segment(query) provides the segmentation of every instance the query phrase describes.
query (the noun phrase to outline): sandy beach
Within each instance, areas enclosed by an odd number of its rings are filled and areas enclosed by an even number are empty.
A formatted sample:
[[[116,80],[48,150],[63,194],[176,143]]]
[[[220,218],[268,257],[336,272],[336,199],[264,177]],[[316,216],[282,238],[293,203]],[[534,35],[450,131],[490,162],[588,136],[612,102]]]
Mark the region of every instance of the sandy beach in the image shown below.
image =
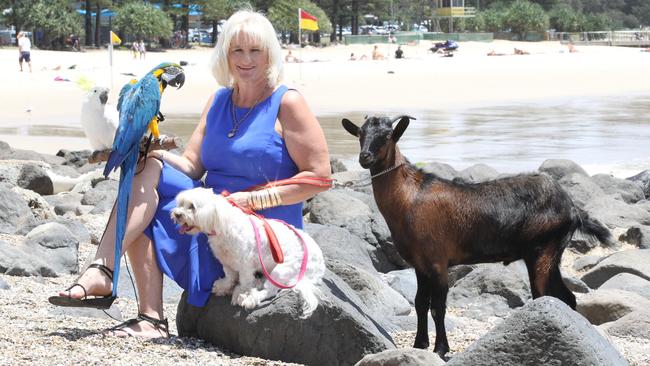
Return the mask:
[[[485,42],[463,42],[453,58],[427,52],[432,42],[423,41],[418,45],[403,45],[406,59],[348,61],[350,54],[369,56],[373,45],[342,45],[319,48],[307,47],[292,53],[305,62],[285,64],[285,83],[301,91],[317,115],[378,112],[395,113],[412,113],[518,102],[591,96],[650,95],[650,75],[647,71],[650,55],[637,49],[595,46],[578,47],[579,52],[571,53],[558,42],[525,43],[504,41]],[[76,53],[33,50],[33,73],[19,72],[16,48],[0,48],[0,67],[6,70],[0,92],[3,107],[0,113],[0,139],[9,142],[13,147],[53,154],[61,148],[74,149],[90,148],[85,139],[60,133],[56,138],[25,133],[25,129],[46,125],[67,126],[78,129],[83,92],[76,82],[82,78],[112,89],[109,102],[116,103],[119,87],[135,76],[139,77],[161,61],[186,61],[186,83],[182,90],[166,93],[163,99],[163,112],[172,115],[197,115],[210,94],[218,87],[207,67],[212,48],[202,47],[189,50],[171,50],[164,52],[148,52],[145,60],[134,60],[130,51],[118,50],[113,53],[113,74],[111,79],[108,50],[94,50]],[[383,53],[393,55],[396,45],[378,45]],[[531,55],[514,55],[514,47],[527,51]],[[492,50],[504,56],[486,56]]]

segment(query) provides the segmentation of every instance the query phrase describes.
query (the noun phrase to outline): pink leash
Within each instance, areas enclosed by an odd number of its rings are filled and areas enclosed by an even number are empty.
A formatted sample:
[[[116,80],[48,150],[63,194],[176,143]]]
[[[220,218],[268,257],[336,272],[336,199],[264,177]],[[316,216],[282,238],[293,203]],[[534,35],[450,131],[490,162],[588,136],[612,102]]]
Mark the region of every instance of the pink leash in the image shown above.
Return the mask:
[[[297,279],[295,283],[291,285],[287,285],[281,284],[273,279],[270,274],[267,270],[264,263],[262,258],[261,247],[261,238],[258,227],[255,224],[252,216],[248,216],[255,233],[256,243],[258,251],[258,255],[262,269],[263,273],[269,282],[270,282],[275,286],[282,289],[287,289],[295,287],[298,283],[303,278],[306,271],[307,264],[308,258],[308,249],[305,241],[301,234],[292,226],[281,220],[272,219],[275,221],[277,221],[285,225],[293,231],[297,235],[301,242],[303,247],[303,256],[300,271]]]

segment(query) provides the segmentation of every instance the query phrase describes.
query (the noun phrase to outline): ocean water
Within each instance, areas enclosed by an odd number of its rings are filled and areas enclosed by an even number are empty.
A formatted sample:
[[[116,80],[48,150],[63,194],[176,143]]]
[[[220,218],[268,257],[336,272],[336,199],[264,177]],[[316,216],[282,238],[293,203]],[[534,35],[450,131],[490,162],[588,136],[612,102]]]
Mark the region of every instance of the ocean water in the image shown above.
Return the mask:
[[[577,98],[517,104],[509,103],[479,107],[451,109],[438,111],[428,110],[405,111],[399,110],[385,111],[381,114],[394,117],[405,113],[415,117],[398,143],[401,151],[412,162],[437,162],[449,164],[458,170],[480,163],[488,165],[503,173],[514,173],[535,171],[546,159],[570,159],[579,164],[591,174],[605,173],[624,178],[650,168],[650,96],[626,96]],[[372,111],[334,111],[317,116],[324,130],[331,155],[340,159],[351,169],[361,169],[357,162],[359,144],[356,138],[348,134],[341,126],[341,118],[347,118],[360,125],[366,115],[371,115]],[[57,136],[83,137],[81,126],[21,125],[22,126],[0,128],[0,134],[7,135]],[[188,140],[199,118],[197,115],[166,115],[166,120],[161,126],[161,130],[181,137],[184,141]]]

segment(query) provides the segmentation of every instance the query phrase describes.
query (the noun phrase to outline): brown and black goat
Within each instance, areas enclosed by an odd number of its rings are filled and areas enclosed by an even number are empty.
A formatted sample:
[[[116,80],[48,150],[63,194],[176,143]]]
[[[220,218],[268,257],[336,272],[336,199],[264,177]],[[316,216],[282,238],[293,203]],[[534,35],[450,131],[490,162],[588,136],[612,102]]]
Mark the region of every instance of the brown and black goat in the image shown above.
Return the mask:
[[[558,298],[575,310],[576,304],[575,296],[563,283],[559,267],[562,253],[576,230],[607,243],[611,235],[607,228],[575,206],[567,192],[547,174],[525,174],[478,183],[469,183],[458,180],[446,180],[415,167],[400,153],[397,143],[413,117],[401,116],[393,120],[386,117],[368,117],[360,128],[346,118],[342,121],[344,128],[359,139],[361,148],[359,160],[361,166],[370,170],[375,200],[387,223],[397,249],[403,258],[416,269],[417,285],[415,304],[417,319],[417,330],[414,348],[426,348],[430,345],[427,330],[427,313],[430,308],[435,325],[436,337],[434,351],[443,357],[449,350],[444,323],[448,285],[448,266],[486,262],[510,262],[523,259],[527,267],[533,298],[548,295]]]

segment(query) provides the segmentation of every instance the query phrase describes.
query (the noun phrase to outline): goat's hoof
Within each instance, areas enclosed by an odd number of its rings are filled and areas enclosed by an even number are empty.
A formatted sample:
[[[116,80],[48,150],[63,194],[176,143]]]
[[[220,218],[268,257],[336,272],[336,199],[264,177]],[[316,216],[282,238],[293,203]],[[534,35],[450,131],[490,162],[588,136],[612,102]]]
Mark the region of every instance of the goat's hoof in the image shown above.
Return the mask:
[[[444,360],[446,359],[445,356],[449,351],[449,347],[435,347],[434,349],[434,353],[438,354],[439,357]]]
[[[428,341],[424,341],[418,340],[416,339],[414,343],[413,348],[423,349],[427,349],[429,347],[429,343]]]

